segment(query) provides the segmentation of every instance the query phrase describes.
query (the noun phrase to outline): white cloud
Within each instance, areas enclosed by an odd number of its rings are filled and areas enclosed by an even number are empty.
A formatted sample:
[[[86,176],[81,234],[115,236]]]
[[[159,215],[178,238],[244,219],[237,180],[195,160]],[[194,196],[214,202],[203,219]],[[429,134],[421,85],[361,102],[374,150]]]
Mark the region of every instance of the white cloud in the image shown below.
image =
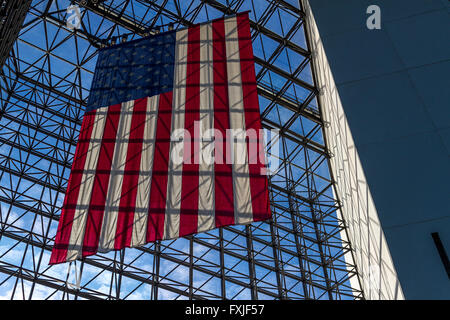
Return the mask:
[[[23,256],[23,252],[20,250],[16,248],[14,248],[9,251],[10,247],[6,245],[2,245],[1,247],[0,245],[0,255],[1,259],[3,262],[7,262],[12,264],[20,262]]]
[[[43,300],[47,299],[52,300],[57,300],[61,299],[62,292],[57,292],[53,295],[55,289],[43,286],[36,284],[33,290],[33,295],[32,293],[31,299],[36,300]],[[31,290],[31,282],[23,282],[23,286],[20,280],[15,291],[13,300],[26,300],[29,298]],[[12,285],[6,287],[0,288],[0,300],[11,300],[12,295],[14,289]]]
[[[20,215],[11,208],[10,211],[5,205],[1,205],[1,221],[4,223],[8,223],[8,224],[18,228],[24,228],[24,224],[23,217],[19,219]],[[5,219],[8,217],[8,220]],[[9,211],[9,216],[8,214]]]

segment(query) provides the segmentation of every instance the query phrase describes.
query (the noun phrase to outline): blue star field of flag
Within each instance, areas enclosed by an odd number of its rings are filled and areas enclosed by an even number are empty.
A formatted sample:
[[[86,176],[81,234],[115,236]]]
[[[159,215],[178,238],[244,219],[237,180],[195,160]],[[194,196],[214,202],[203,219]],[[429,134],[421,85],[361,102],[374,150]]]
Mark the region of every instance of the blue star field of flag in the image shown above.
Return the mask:
[[[94,75],[87,106],[86,112],[96,109],[100,107],[105,107],[128,101],[156,95],[173,90],[174,63],[175,61],[175,47],[176,35],[175,31],[167,32],[102,49],[101,48],[98,57],[96,71]]]

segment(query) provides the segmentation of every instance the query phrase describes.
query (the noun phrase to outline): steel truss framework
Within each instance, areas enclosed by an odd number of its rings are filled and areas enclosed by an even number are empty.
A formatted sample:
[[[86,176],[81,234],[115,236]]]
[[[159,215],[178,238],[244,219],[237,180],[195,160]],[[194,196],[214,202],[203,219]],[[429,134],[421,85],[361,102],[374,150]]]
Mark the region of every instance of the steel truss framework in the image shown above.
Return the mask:
[[[143,1],[139,0],[87,1],[33,0],[27,12],[25,19],[0,73],[0,183],[0,298],[13,299],[344,299],[363,298],[363,292],[350,285],[350,279],[358,275],[352,259],[350,243],[345,241],[345,222],[338,217],[339,203],[334,194],[328,159],[333,156],[327,149],[323,133],[324,125],[316,98],[318,91],[315,84],[305,32],[304,14],[297,1],[247,0]],[[270,191],[273,214],[273,220],[245,226],[227,227],[176,240],[152,243],[138,249],[130,249],[97,255],[75,263],[52,266],[48,264],[80,126],[95,65],[98,48],[127,34],[129,40],[154,32],[158,26],[179,28],[244,10],[251,10],[250,14],[263,127],[280,129],[280,168],[270,179]],[[80,28],[73,28],[66,22],[73,17],[67,8],[72,4],[81,7]]]

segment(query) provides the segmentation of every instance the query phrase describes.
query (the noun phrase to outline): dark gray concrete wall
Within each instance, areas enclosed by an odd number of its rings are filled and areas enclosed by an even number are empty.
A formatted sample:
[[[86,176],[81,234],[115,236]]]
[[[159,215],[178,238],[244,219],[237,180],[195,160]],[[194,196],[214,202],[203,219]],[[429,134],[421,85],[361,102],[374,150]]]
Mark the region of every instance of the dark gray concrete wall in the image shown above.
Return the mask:
[[[450,0],[391,0],[377,1],[355,0],[309,0],[325,51],[375,205],[404,294],[407,299],[450,299],[450,282],[431,236],[431,232],[438,232],[447,251],[450,256]],[[369,30],[366,26],[366,10],[369,5],[378,5],[381,10],[381,30]]]

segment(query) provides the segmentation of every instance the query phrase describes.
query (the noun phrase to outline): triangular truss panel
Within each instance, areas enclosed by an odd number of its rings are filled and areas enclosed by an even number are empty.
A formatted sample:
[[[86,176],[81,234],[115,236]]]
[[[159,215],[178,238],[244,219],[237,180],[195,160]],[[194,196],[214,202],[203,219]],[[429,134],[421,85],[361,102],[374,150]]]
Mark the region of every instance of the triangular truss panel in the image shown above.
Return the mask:
[[[20,18],[4,22],[0,29],[10,26],[11,33],[2,36],[2,44],[9,45],[7,52],[0,52],[3,63],[0,75],[0,299],[353,299],[363,298],[363,294],[354,284],[358,282],[350,244],[345,239],[345,222],[341,220],[328,159],[333,156],[327,149],[321,110],[316,98],[318,94],[305,29],[304,13],[297,1],[245,0],[146,1],[140,0],[88,1],[34,0],[8,9]],[[249,9],[263,128],[280,130],[277,141],[270,141],[269,147],[279,148],[279,168],[270,178],[270,192],[273,214],[273,220],[245,226],[227,227],[176,240],[153,243],[143,247],[96,255],[75,263],[48,266],[49,256],[53,244],[75,148],[99,48],[123,39],[132,40],[154,32],[187,26]]]

